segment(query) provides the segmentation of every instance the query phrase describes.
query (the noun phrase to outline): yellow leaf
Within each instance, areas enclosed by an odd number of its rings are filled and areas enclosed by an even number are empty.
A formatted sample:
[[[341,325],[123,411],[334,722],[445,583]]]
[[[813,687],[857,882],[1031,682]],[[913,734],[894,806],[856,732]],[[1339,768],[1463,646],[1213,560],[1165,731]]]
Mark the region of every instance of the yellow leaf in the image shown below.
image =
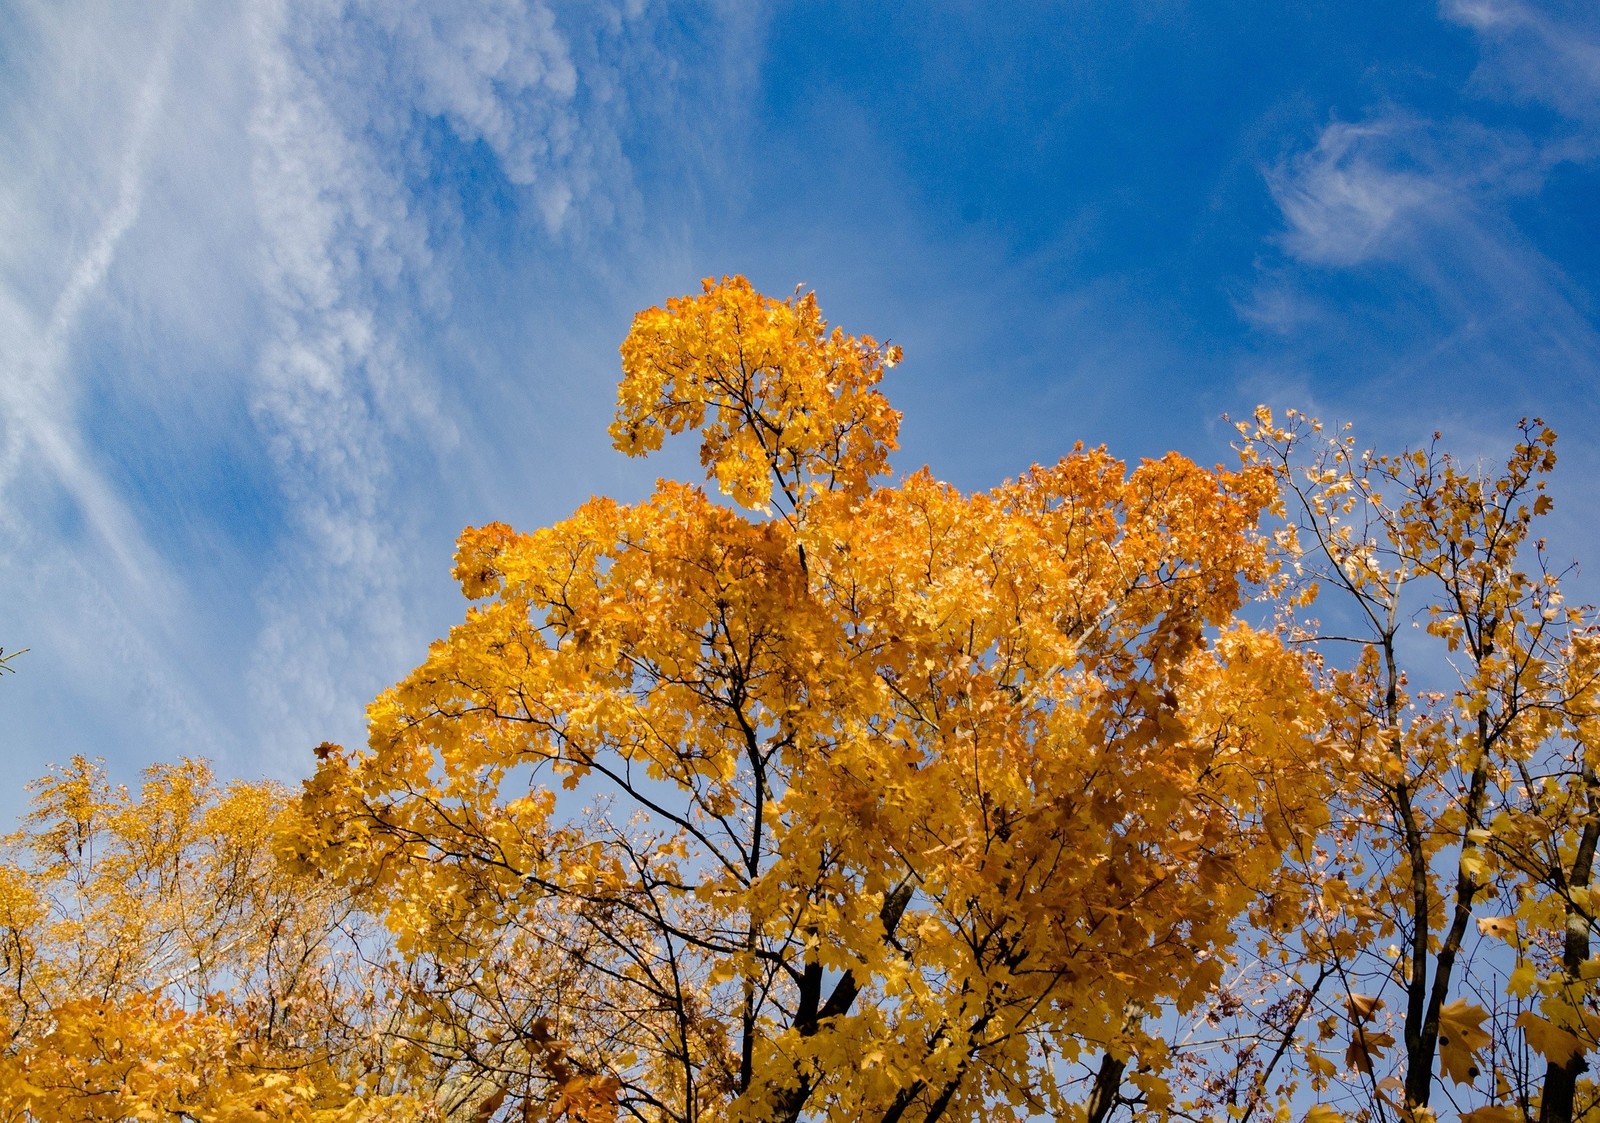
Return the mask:
[[[1557,1064],[1563,1064],[1585,1051],[1585,1046],[1581,1039],[1531,1011],[1525,1011],[1516,1018],[1516,1025],[1523,1030],[1530,1047],[1548,1060]]]
[[[1473,1059],[1476,1052],[1490,1042],[1490,1034],[1481,1028],[1481,1024],[1488,1016],[1487,1011],[1459,999],[1440,1008],[1439,1056],[1441,1073],[1458,1083],[1472,1083],[1480,1073]]]
[[[1533,964],[1525,962],[1513,969],[1507,981],[1507,992],[1510,996],[1518,998],[1525,997],[1532,993],[1537,981],[1537,972]]]
[[[1461,1114],[1460,1119],[1461,1123],[1519,1123],[1521,1116],[1510,1108],[1496,1105],[1489,1105]]]
[[[1316,1104],[1309,1109],[1304,1119],[1304,1123],[1343,1123],[1344,1117],[1341,1113],[1325,1104]]]

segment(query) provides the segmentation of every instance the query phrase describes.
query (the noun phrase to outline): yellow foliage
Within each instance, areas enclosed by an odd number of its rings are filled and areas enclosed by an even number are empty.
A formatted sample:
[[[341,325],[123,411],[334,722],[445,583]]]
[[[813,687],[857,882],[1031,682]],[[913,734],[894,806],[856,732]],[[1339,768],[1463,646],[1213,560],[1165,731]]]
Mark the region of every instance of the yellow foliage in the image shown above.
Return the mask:
[[[204,763],[190,760],[150,768],[137,796],[109,785],[98,765],[78,758],[34,784],[33,810],[21,830],[8,837],[0,878],[0,1028],[0,1119],[91,1120],[193,1118],[219,1121],[333,1119],[358,1099],[348,1082],[361,1066],[360,1033],[342,1037],[340,1026],[357,1016],[355,979],[334,951],[333,929],[351,921],[342,893],[281,868],[273,858],[272,837],[286,803],[284,791],[266,783],[218,789]]]
[[[638,314],[624,344],[613,443],[634,456],[692,429],[713,491],[668,479],[631,505],[596,496],[557,524],[524,533],[497,522],[461,533],[452,571],[471,605],[413,671],[370,703],[366,746],[323,745],[297,804],[269,784],[218,788],[198,761],[155,767],[132,795],[81,759],[43,779],[0,872],[0,1121],[188,1118],[353,1123],[883,1120],[1167,1118],[1436,1119],[1444,1096],[1467,1123],[1508,1121],[1512,1099],[1561,1119],[1591,1091],[1577,1077],[1600,1040],[1592,867],[1600,840],[1600,635],[1587,611],[1566,607],[1531,526],[1547,511],[1554,433],[1531,421],[1502,469],[1465,466],[1433,447],[1384,457],[1293,413],[1244,423],[1239,470],[1206,469],[1177,454],[1130,465],[1083,446],[987,490],[964,492],[923,469],[890,479],[900,420],[880,388],[900,349],[827,325],[811,293],[774,301],[735,276]],[[1344,634],[1304,615],[1331,592]]]
[[[1460,1117],[1462,1123],[1521,1123],[1523,1117],[1516,1111],[1508,1107],[1497,1105],[1488,1105],[1462,1113]]]
[[[826,327],[810,294],[773,302],[736,277],[639,315],[626,342],[614,440],[627,453],[655,450],[667,434],[698,428],[706,473],[743,511],[673,481],[633,506],[595,498],[557,525],[525,534],[497,524],[462,533],[454,573],[474,605],[419,668],[371,704],[366,749],[321,748],[291,849],[381,911],[402,953],[435,969],[412,975],[436,1022],[422,1048],[538,1075],[516,1096],[550,1114],[640,1109],[677,1118],[970,1118],[983,1113],[1064,1114],[1073,1104],[1044,1055],[1137,1054],[1126,1080],[1154,1113],[1168,1100],[1163,1043],[1142,1031],[1143,1011],[1194,1008],[1221,978],[1237,917],[1274,884],[1286,850],[1307,844],[1324,822],[1328,743],[1304,658],[1240,617],[1246,593],[1273,576],[1257,518],[1277,495],[1269,469],[1206,470],[1175,454],[1128,469],[1101,450],[1080,450],[986,492],[964,493],[921,471],[883,485],[899,419],[876,387],[898,350]],[[508,1036],[489,1008],[549,1026],[542,1039]]]

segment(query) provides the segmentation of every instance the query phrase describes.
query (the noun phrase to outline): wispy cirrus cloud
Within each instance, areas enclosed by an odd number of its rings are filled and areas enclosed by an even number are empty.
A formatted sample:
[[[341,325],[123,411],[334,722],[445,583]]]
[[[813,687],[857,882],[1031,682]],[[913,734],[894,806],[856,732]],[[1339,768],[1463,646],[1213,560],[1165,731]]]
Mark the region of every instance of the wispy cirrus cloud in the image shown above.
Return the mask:
[[[1594,91],[1600,88],[1600,13],[1578,8],[1568,12],[1506,0],[1447,0],[1440,15],[1476,32],[1480,54],[1465,94],[1446,110],[1384,101],[1356,120],[1326,122],[1312,143],[1264,170],[1282,223],[1238,312],[1272,338],[1246,366],[1251,384],[1264,398],[1314,390],[1322,406],[1365,427],[1369,439],[1392,444],[1418,440],[1442,426],[1459,450],[1498,456],[1518,415],[1545,415],[1571,438],[1563,446],[1566,485],[1562,516],[1574,533],[1569,549],[1582,550],[1575,529],[1596,517],[1600,504],[1571,482],[1594,471],[1600,451],[1580,436],[1600,418],[1600,327],[1592,307],[1527,216],[1540,214],[1541,197],[1563,166],[1593,170],[1600,159]],[[1507,105],[1534,102],[1555,113],[1507,113]]]
[[[1553,166],[1575,156],[1565,137],[1533,137],[1514,129],[1492,126],[1466,116],[1437,120],[1400,106],[1384,105],[1356,122],[1332,120],[1321,129],[1314,145],[1291,155],[1266,171],[1267,185],[1285,223],[1278,242],[1289,258],[1308,264],[1335,268],[1411,259],[1424,250],[1419,240],[1428,229],[1465,220],[1490,221],[1493,212],[1510,199],[1537,193]]]
[[[258,93],[251,122],[253,183],[264,248],[262,282],[272,320],[250,404],[292,504],[291,520],[303,539],[265,583],[252,677],[264,718],[290,754],[339,725],[333,716],[374,691],[373,667],[402,668],[417,655],[409,601],[437,575],[417,573],[419,510],[436,500],[440,477],[465,417],[426,360],[426,335],[448,315],[452,302],[449,234],[413,193],[429,173],[426,152],[417,151],[424,122],[443,122],[459,145],[483,145],[492,158],[491,172],[525,197],[548,239],[571,243],[624,210],[633,182],[607,101],[582,86],[573,43],[542,3],[291,3],[258,3],[250,24]],[[645,13],[637,6],[589,12],[614,36]],[[593,59],[584,80],[605,91],[620,83]]]
[[[172,53],[171,26],[176,13],[169,13],[153,51],[134,87],[124,143],[113,167],[104,170],[105,206],[62,218],[78,227],[79,250],[69,257],[59,288],[51,295],[15,282],[4,291],[4,343],[8,376],[0,384],[7,423],[0,440],[0,490],[4,489],[29,458],[44,464],[79,505],[97,536],[117,555],[124,569],[131,573],[138,569],[131,554],[137,540],[103,479],[84,455],[70,419],[68,350],[88,302],[100,291],[125,236],[139,216],[146,184],[151,134],[167,92]],[[5,194],[8,241],[20,249],[6,271],[19,281],[52,247],[45,247],[24,228],[30,192],[43,189],[42,183],[12,183]]]
[[[1338,362],[1346,385],[1329,396],[1349,407],[1373,395],[1405,404],[1400,412],[1463,413],[1541,411],[1541,400],[1596,404],[1591,389],[1600,378],[1600,332],[1560,268],[1516,222],[1513,204],[1536,195],[1553,162],[1550,154],[1518,138],[1457,127],[1442,131],[1431,123],[1390,115],[1356,125],[1329,124],[1314,147],[1271,171],[1268,182],[1285,224],[1275,240],[1278,258],[1266,260],[1240,314],[1279,340],[1267,353],[1294,364]],[[1379,414],[1391,422],[1400,416],[1387,405]]]
[[[155,13],[114,4],[22,5],[1,68],[0,347],[10,373],[0,381],[0,598],[12,606],[0,644],[31,647],[28,689],[8,711],[8,757],[21,777],[70,752],[113,746],[135,763],[189,752],[220,757],[232,771],[294,773],[317,739],[358,737],[362,702],[416,659],[431,631],[427,606],[441,595],[436,519],[458,527],[473,506],[474,481],[459,471],[460,432],[476,425],[460,364],[441,352],[458,297],[478,265],[452,175],[465,154],[521,250],[582,270],[589,243],[626,239],[639,194],[623,142],[632,100],[670,97],[678,68],[662,13],[648,4],[320,0],[255,0],[230,10],[172,2]]]
[[[1266,263],[1262,285],[1241,311],[1264,327],[1288,324],[1305,311],[1305,301],[1285,294],[1295,284],[1286,265],[1358,272],[1371,265],[1397,267],[1434,288],[1448,304],[1452,287],[1491,286],[1524,294],[1512,303],[1525,306],[1531,274],[1554,272],[1540,266],[1538,249],[1518,227],[1510,207],[1518,200],[1536,197],[1560,164],[1593,162],[1600,152],[1592,143],[1591,115],[1597,103],[1586,91],[1600,88],[1600,17],[1562,19],[1558,14],[1513,0],[1446,0],[1440,14],[1477,32],[1482,56],[1470,82],[1490,97],[1537,97],[1562,110],[1553,124],[1508,121],[1486,101],[1484,113],[1461,112],[1460,102],[1448,116],[1386,101],[1354,121],[1335,119],[1323,126],[1313,143],[1265,169],[1266,183],[1284,223],[1275,240],[1283,261]],[[1559,284],[1536,285],[1559,303]]]
[[[1408,237],[1410,223],[1451,188],[1428,173],[1406,168],[1389,159],[1398,139],[1416,130],[1417,124],[1399,116],[1353,124],[1338,122],[1326,126],[1313,149],[1295,157],[1268,175],[1271,192],[1286,222],[1283,246],[1292,257],[1312,264],[1346,266],[1397,255]]]
[[[1473,29],[1479,37],[1484,58],[1473,79],[1486,91],[1546,103],[1570,119],[1592,126],[1600,123],[1600,23],[1592,4],[1582,1],[1536,5],[1520,0],[1443,0],[1440,12],[1448,19]]]
[[[170,623],[181,592],[81,423],[84,392],[79,349],[86,322],[117,285],[130,235],[143,218],[164,115],[170,109],[174,60],[186,7],[174,3],[143,28],[123,26],[123,13],[107,11],[99,40],[58,10],[38,9],[18,25],[13,47],[32,63],[9,71],[13,81],[32,77],[56,97],[78,82],[80,96],[67,119],[19,121],[7,134],[5,162],[13,171],[0,182],[0,401],[0,571],[3,575],[10,646],[32,646],[31,662],[58,658],[76,663],[93,679],[117,665],[142,712],[183,742],[199,735],[207,723],[190,692],[153,669],[175,654]],[[78,702],[92,711],[124,707],[130,694],[91,688]],[[55,145],[58,129],[99,141],[93,152],[64,153]],[[135,59],[116,60],[118,34],[144,45]],[[14,738],[4,747],[12,753],[29,751]]]

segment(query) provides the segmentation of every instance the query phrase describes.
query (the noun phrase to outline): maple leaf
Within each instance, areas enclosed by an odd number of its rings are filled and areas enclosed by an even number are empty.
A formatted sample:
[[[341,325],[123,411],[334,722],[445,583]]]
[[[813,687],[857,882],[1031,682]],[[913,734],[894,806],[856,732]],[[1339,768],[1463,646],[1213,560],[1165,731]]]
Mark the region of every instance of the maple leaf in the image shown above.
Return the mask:
[[[1460,1117],[1461,1123],[1521,1123],[1523,1116],[1511,1108],[1498,1105],[1488,1105],[1462,1113]]]
[[[1441,1007],[1439,1045],[1440,1072],[1458,1083],[1471,1084],[1480,1075],[1475,1058],[1476,1052],[1490,1043],[1491,1035],[1480,1027],[1489,1014],[1484,1009],[1459,999]]]
[[[1372,1073],[1374,1060],[1381,1059],[1384,1050],[1394,1045],[1395,1040],[1392,1035],[1384,1032],[1358,1029],[1352,1038],[1345,1057],[1347,1066],[1359,1072]]]
[[[1479,918],[1476,923],[1479,932],[1512,943],[1516,943],[1518,930],[1516,917],[1487,917]]]
[[[1525,1011],[1518,1015],[1515,1023],[1525,1034],[1529,1047],[1554,1064],[1564,1064],[1585,1051],[1586,1047],[1582,1039],[1532,1011]]]
[[[1352,1020],[1359,1025],[1371,1019],[1384,1004],[1381,998],[1374,996],[1367,996],[1354,993],[1350,993],[1346,1000],[1346,1008]]]

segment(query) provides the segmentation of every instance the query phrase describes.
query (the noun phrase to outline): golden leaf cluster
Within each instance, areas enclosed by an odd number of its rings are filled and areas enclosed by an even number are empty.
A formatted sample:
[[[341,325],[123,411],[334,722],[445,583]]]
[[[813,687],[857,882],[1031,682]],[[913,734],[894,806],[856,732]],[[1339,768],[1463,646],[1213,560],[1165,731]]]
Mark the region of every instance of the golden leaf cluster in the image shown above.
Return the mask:
[[[460,535],[453,572],[471,606],[414,670],[372,702],[365,746],[323,745],[297,802],[269,784],[219,788],[196,761],[154,768],[133,796],[81,759],[43,779],[0,868],[0,1121],[121,1119],[662,1123],[1152,1118],[1563,1123],[1600,1114],[1588,1060],[1600,1047],[1593,873],[1600,828],[1600,647],[1591,610],[1567,604],[1538,533],[1556,436],[1529,420],[1504,465],[1462,464],[1436,445],[1384,456],[1301,415],[1261,411],[1239,427],[1239,466],[1204,468],[1177,454],[1132,465],[1083,446],[988,490],[965,492],[921,470],[891,477],[899,420],[880,387],[900,348],[829,326],[809,292],[774,301],[735,276],[638,314],[624,345],[613,442],[633,456],[694,430],[709,488],[665,479],[639,503],[593,498],[561,522],[526,533],[495,522]]]

